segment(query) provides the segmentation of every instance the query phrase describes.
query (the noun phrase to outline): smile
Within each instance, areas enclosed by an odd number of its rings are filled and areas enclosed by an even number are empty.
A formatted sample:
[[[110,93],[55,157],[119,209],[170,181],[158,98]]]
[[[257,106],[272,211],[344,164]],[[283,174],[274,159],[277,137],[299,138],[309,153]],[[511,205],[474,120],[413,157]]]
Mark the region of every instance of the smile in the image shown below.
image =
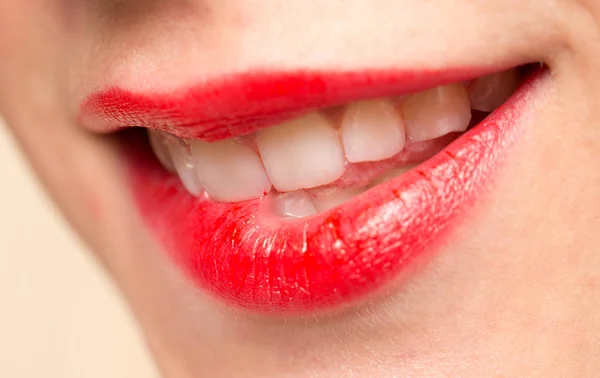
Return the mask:
[[[132,126],[146,126],[148,138],[129,138],[124,148],[132,191],[146,222],[166,251],[198,286],[234,306],[264,313],[295,313],[332,308],[358,300],[376,292],[426,256],[430,257],[493,182],[492,178],[517,141],[533,109],[533,99],[540,84],[549,77],[547,70],[526,65],[502,70],[467,69],[431,72],[279,73],[255,73],[239,75],[174,93],[148,94],[113,88],[90,95],[82,106],[80,121],[94,131],[109,132]]]

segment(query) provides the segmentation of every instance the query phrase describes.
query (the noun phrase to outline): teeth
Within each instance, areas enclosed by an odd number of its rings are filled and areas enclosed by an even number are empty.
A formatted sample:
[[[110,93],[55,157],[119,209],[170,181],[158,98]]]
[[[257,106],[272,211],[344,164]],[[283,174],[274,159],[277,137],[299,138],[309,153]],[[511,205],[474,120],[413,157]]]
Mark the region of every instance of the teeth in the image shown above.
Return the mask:
[[[336,207],[346,202],[356,196],[364,192],[364,188],[354,188],[352,189],[327,189],[319,193],[314,195],[314,202],[319,212],[323,212]]]
[[[385,174],[375,177],[397,160],[380,161],[396,157],[409,144],[406,152],[409,159],[397,161],[414,161],[420,154],[409,143],[435,139],[450,133],[466,131],[471,119],[471,108],[483,112],[489,112],[501,105],[516,89],[519,79],[518,71],[514,69],[478,78],[468,82],[444,86],[403,97],[361,101],[320,111],[259,131],[255,134],[210,143],[198,140],[185,140],[166,133],[153,130],[148,131],[150,144],[157,158],[166,169],[178,174],[185,188],[196,197],[205,194],[216,201],[235,202],[257,198],[267,194],[274,188],[272,204],[279,215],[289,218],[303,218],[337,207],[368,189],[403,174],[415,165],[406,165],[387,170]],[[332,187],[360,186],[360,188],[340,189]]]
[[[154,130],[149,130],[148,133],[149,141],[152,149],[155,155],[164,168],[171,172],[175,172],[175,169],[172,157],[171,156],[167,142],[168,137],[166,133]]]
[[[206,191],[212,198],[218,201],[231,202],[241,201],[259,197],[269,192],[272,187],[264,169],[260,158],[256,152],[248,146],[237,143],[233,140],[229,139],[213,143],[196,140],[190,142],[195,171],[199,179],[203,184]]]
[[[175,169],[185,188],[193,195],[198,196],[203,192],[203,187],[195,171],[195,167],[192,158],[190,145],[188,141],[186,140],[174,137],[170,137],[166,139],[169,150],[173,160],[173,164]]]
[[[324,185],[332,182],[341,177],[345,168],[345,159],[342,145],[335,129],[320,115],[313,113],[299,119],[290,121],[278,126],[259,131],[257,138],[257,145],[269,178],[275,188],[279,191],[284,192]]]
[[[504,103],[516,89],[519,80],[517,71],[514,69],[504,71],[482,77],[476,80],[469,85],[471,104],[471,108],[479,111],[488,112],[492,111]]]
[[[469,124],[471,117],[470,100],[466,91],[462,85],[458,84],[439,87],[409,96],[403,105],[402,109],[408,137],[414,141],[420,141],[437,138],[452,132],[461,132],[466,130]]]
[[[403,122],[391,101],[381,100],[373,100],[354,103],[349,106],[344,115],[341,128],[343,141],[346,157],[349,162],[359,162],[383,160],[391,157],[397,154],[403,149],[405,141],[405,132]]]
[[[280,215],[289,218],[300,218],[310,216],[316,214],[317,210],[310,195],[304,191],[296,191],[288,193],[282,193],[277,196],[277,208]]]

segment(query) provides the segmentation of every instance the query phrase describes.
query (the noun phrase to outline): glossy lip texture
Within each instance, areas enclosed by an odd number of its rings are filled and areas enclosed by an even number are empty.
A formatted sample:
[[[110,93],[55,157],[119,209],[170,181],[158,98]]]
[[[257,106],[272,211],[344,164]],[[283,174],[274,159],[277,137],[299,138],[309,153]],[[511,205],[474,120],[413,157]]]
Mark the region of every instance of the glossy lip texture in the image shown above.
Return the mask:
[[[477,126],[460,137],[435,156],[409,172],[366,192],[340,207],[308,219],[294,221],[268,222],[259,215],[268,201],[264,198],[237,203],[219,203],[189,195],[178,179],[161,168],[143,143],[127,144],[124,149],[134,196],[146,221],[164,247],[199,285],[230,304],[263,313],[297,313],[341,305],[371,293],[406,270],[421,256],[438,248],[440,239],[464,217],[468,208],[488,186],[494,173],[518,138],[533,107],[536,90],[549,75],[543,69],[532,75],[508,101]],[[100,129],[107,131],[117,125],[138,124],[177,131],[179,135],[193,135],[213,139],[248,131],[249,127],[261,127],[265,119],[272,121],[320,104],[333,102],[331,96],[315,96],[333,75],[315,74],[316,85],[302,82],[302,75],[287,83],[303,86],[304,95],[290,98],[291,88],[281,88],[282,100],[278,104],[271,93],[262,95],[270,98],[271,106],[280,112],[245,114],[234,127],[224,128],[227,118],[215,126],[209,122],[211,98],[182,101],[186,96],[143,96],[113,89],[90,98],[82,110],[82,119],[102,119]],[[266,84],[282,78],[294,78],[293,74],[271,75],[239,84],[239,90],[247,85],[249,94],[228,107],[260,109],[256,93],[250,87],[262,79]],[[455,74],[430,77],[425,84],[409,81],[403,89],[434,85],[450,80]],[[334,102],[343,102],[360,93],[356,89],[341,93]],[[382,89],[369,89],[361,96],[368,97],[391,90],[384,85]],[[363,76],[362,82],[374,84],[373,75],[356,73],[347,77],[353,78]],[[238,95],[221,92],[228,102]],[[384,77],[408,77],[388,72]],[[213,87],[208,93],[221,93]],[[313,92],[305,90],[317,87]]]

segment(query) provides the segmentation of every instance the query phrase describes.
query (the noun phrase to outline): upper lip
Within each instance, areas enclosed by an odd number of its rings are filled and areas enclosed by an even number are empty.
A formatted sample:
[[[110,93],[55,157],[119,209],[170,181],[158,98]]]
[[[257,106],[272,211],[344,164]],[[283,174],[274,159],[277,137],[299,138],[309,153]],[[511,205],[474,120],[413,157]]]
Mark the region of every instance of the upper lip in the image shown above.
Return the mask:
[[[167,93],[155,93],[126,89],[115,86],[92,93],[81,104],[79,122],[89,129],[98,132],[111,132],[121,128],[139,126],[166,131],[182,138],[192,138],[213,141],[253,132],[260,128],[271,126],[310,110],[329,107],[367,98],[392,97],[450,83],[468,80],[493,72],[499,71],[508,67],[485,66],[448,69],[412,70],[372,70],[355,72],[302,71],[298,72],[245,72],[213,80]]]

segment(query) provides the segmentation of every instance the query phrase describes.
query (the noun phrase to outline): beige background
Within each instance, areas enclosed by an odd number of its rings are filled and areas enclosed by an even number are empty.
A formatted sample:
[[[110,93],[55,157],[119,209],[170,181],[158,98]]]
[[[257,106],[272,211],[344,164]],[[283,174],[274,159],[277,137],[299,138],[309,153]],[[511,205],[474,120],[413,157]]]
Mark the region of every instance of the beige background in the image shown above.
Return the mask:
[[[0,377],[15,378],[122,378],[136,378],[157,377],[129,313],[105,275],[96,265],[86,249],[76,238],[45,196],[18,152],[6,129],[0,125]]]

